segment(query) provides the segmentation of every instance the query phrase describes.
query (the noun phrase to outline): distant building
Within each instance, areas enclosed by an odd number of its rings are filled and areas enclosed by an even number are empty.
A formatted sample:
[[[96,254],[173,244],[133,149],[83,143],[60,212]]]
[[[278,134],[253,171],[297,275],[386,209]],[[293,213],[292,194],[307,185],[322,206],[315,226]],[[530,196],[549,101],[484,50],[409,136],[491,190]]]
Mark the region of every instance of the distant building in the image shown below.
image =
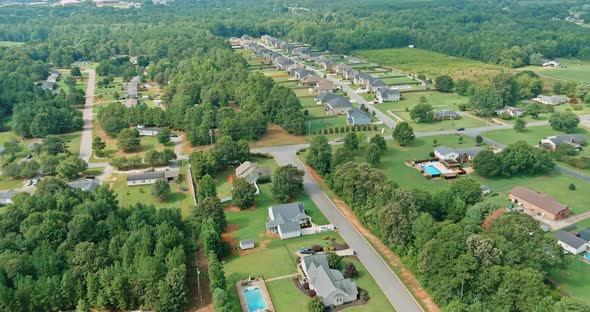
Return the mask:
[[[351,126],[358,126],[367,125],[371,124],[371,118],[370,114],[358,108],[354,107],[347,111],[347,124]]]
[[[328,92],[330,93],[334,91],[334,84],[331,82],[326,80],[322,80],[317,82],[315,88],[314,88],[317,93]]]
[[[255,247],[255,244],[253,240],[240,240],[239,245],[240,250],[246,250],[251,249]]]
[[[545,67],[558,67],[560,66],[560,62],[553,60],[543,60],[543,62],[542,66]]]
[[[236,168],[235,172],[237,177],[245,179],[249,184],[255,184],[259,178],[266,177],[271,177],[270,168],[266,167],[259,167],[257,163],[248,161],[246,161]]]
[[[382,88],[380,88],[376,90],[376,99],[378,103],[390,102],[394,102],[402,100],[401,99],[401,95],[400,90],[394,89]]]
[[[126,89],[127,87],[126,94],[129,99],[130,98],[138,98],[138,89],[140,81],[140,80],[139,76],[135,76],[131,81],[126,84]]]
[[[509,199],[514,202],[517,203],[526,209],[534,212],[550,220],[557,220],[565,218],[570,215],[570,211],[569,207],[561,203],[554,198],[548,195],[539,193],[523,187],[517,186],[512,189],[509,194]]]
[[[539,95],[531,100],[547,105],[559,105],[564,103],[567,102],[568,98],[564,96],[559,95],[547,96],[543,95]]]
[[[455,149],[445,146],[437,146],[434,150],[435,157],[442,161],[447,162],[468,162],[473,160],[477,154],[483,150],[483,148],[479,147],[466,148],[460,149]]]
[[[450,110],[442,110],[434,113],[433,118],[435,120],[452,120],[460,118],[460,116],[457,112]]]
[[[266,228],[270,233],[277,234],[283,239],[291,238],[301,236],[301,228],[311,226],[311,219],[305,212],[303,204],[304,203],[297,202],[268,207],[268,222],[266,222]]]
[[[166,180],[167,182],[171,182],[178,179],[179,175],[179,169],[169,169],[171,170],[157,171],[153,171],[134,174],[129,174],[127,177],[127,186],[142,185],[147,185],[155,183],[157,180],[162,179]]]
[[[316,97],[316,102],[324,105],[325,110],[328,114],[337,115],[344,114],[353,107],[348,98],[344,96],[326,92],[324,92]]]
[[[502,108],[495,111],[496,114],[499,115],[506,114],[511,117],[514,118],[521,117],[524,113],[524,111],[520,108],[513,107],[509,106],[506,106]]]
[[[581,253],[587,251],[588,247],[588,241],[585,240],[577,236],[567,232],[563,231],[556,232],[557,243],[567,252],[576,255]]]
[[[71,188],[75,189],[79,189],[85,191],[93,192],[95,188],[101,185],[101,181],[97,179],[87,181],[85,180],[79,180],[67,183]]]
[[[491,194],[491,189],[487,186],[483,185],[482,187],[481,185],[482,194],[483,196]]]
[[[154,127],[145,127],[141,125],[138,125],[136,128],[140,136],[155,136],[159,134],[160,128]]]
[[[563,134],[565,135],[560,135],[547,137],[541,140],[540,144],[548,147],[552,150],[554,150],[558,147],[564,144],[568,144],[573,146],[575,150],[580,151],[582,145],[586,143],[586,137],[581,134]]]

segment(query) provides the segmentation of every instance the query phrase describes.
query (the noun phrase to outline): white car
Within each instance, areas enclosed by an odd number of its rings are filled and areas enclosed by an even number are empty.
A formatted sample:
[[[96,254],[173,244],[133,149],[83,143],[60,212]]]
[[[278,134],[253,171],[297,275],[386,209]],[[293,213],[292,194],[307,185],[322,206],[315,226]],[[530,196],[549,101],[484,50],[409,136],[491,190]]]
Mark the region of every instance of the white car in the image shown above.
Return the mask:
[[[38,184],[41,179],[32,179],[31,182],[32,180],[32,185],[35,186]]]
[[[28,180],[27,182],[26,180],[25,186],[29,186],[33,185],[33,181],[32,180]]]

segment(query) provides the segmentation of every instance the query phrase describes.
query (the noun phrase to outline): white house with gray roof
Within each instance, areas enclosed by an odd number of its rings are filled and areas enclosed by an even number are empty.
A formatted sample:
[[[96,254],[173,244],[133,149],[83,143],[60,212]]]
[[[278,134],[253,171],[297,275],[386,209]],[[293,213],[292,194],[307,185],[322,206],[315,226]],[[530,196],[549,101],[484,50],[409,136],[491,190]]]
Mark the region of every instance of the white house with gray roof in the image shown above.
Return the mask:
[[[587,251],[588,247],[588,242],[585,240],[573,234],[563,231],[559,231],[556,235],[558,245],[560,245],[565,251],[576,255],[581,253]]]
[[[348,98],[344,96],[326,92],[319,94],[316,98],[316,102],[324,105],[325,110],[328,114],[337,115],[344,114],[353,107]]]
[[[235,172],[237,177],[245,179],[248,183],[252,184],[256,184],[257,180],[262,177],[270,177],[270,168],[265,167],[261,167],[255,162],[246,161],[236,168]]]
[[[299,202],[291,203],[268,207],[268,220],[266,223],[266,227],[267,231],[273,234],[278,234],[281,239],[286,239],[301,236],[301,228],[311,226],[311,218],[305,212],[303,203]]]
[[[129,174],[127,177],[127,186],[142,185],[147,185],[155,183],[158,179],[163,179],[168,182],[170,182],[178,179],[179,175],[179,169],[168,169],[170,170],[142,172],[144,173]]]
[[[586,137],[581,134],[563,134],[565,135],[560,135],[547,137],[541,140],[540,144],[548,147],[552,150],[554,150],[558,147],[564,144],[568,144],[573,146],[575,150],[581,150],[581,146],[586,143]]]
[[[301,259],[301,266],[303,271],[307,277],[310,289],[315,290],[318,297],[322,299],[324,306],[331,307],[339,306],[357,300],[359,292],[356,283],[344,277],[339,270],[331,269],[325,253],[306,256]]]
[[[97,179],[86,181],[88,180],[80,180],[69,182],[67,183],[70,188],[77,189],[81,189],[79,190],[93,192],[97,187],[101,185],[101,181]]]
[[[539,95],[531,100],[547,105],[559,105],[564,103],[567,102],[568,98],[564,96],[558,95],[549,96],[543,95]]]
[[[434,113],[433,118],[433,119],[438,120],[453,120],[459,118],[460,118],[460,116],[457,112],[450,110],[442,110]]]
[[[462,162],[469,161],[473,160],[477,154],[483,150],[483,148],[479,147],[466,148],[460,149],[456,149],[445,146],[437,146],[434,150],[435,157],[440,160],[449,161],[458,161]]]
[[[347,124],[351,126],[358,126],[367,125],[371,124],[371,118],[370,114],[358,108],[355,107],[347,111]]]
[[[384,87],[382,88],[378,88],[376,91],[376,99],[378,103],[391,102],[396,102],[401,100],[401,94],[399,90],[397,89],[391,89]]]

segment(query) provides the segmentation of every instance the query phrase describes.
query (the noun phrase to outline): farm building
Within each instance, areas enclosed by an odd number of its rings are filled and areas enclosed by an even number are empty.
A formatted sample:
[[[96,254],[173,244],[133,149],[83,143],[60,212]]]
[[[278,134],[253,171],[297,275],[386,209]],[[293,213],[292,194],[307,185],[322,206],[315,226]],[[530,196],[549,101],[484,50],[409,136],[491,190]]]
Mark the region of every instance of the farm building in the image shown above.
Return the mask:
[[[527,210],[532,211],[550,220],[557,220],[565,218],[570,215],[570,211],[569,207],[559,202],[554,198],[548,195],[539,193],[523,187],[517,186],[512,189],[509,194],[509,199],[514,202],[520,205]]]

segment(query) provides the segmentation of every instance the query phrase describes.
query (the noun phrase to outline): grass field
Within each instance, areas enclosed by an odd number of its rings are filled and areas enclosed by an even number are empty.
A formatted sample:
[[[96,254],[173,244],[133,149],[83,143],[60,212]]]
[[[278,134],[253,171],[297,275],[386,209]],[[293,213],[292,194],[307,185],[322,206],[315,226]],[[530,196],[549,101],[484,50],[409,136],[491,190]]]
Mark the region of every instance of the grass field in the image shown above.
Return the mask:
[[[436,139],[439,146],[443,145],[455,148],[463,148],[475,146],[474,138],[464,137],[463,144],[458,144],[458,136],[448,135],[434,137],[418,138],[409,146],[401,147],[392,141],[388,142],[388,149],[378,167],[388,176],[402,187],[409,188],[422,188],[432,192],[447,188],[452,181],[436,180],[428,180],[415,169],[406,165],[404,161],[430,158],[428,154],[433,150],[433,140]],[[487,178],[472,174],[471,176],[479,180],[481,184],[489,186],[493,192],[499,194],[498,203],[508,203],[503,200],[514,186],[523,186],[539,192],[549,194],[570,207],[573,215],[590,210],[587,204],[587,195],[590,190],[590,182],[555,171],[548,175],[540,176],[528,176],[522,175],[513,177]],[[577,185],[577,191],[571,191],[567,188],[571,182]]]
[[[15,47],[20,46],[24,44],[24,42],[5,41],[4,41],[0,41],[0,47]]]
[[[361,50],[353,52],[353,55],[368,61],[373,62],[405,72],[417,74],[424,74],[428,78],[433,79],[437,76],[445,74],[451,75],[454,78],[473,78],[480,79],[491,74],[497,73],[503,68],[499,66],[487,64],[477,61],[454,57],[439,53],[419,49],[405,48],[399,49]]]
[[[127,186],[126,180],[127,174],[113,174],[111,181],[104,181],[116,192],[119,202],[125,207],[129,207],[137,203],[148,204],[152,204],[157,208],[180,208],[183,217],[185,218],[190,216],[194,207],[194,200],[190,191],[183,191],[179,189],[182,187],[189,187],[187,178],[188,163],[184,160],[180,169],[181,180],[180,178],[180,184],[174,182],[170,184],[171,192],[167,199],[163,201],[156,200],[151,193],[152,185],[132,186]]]
[[[566,255],[567,267],[563,270],[553,270],[550,274],[550,279],[561,289],[568,294],[576,297],[582,300],[587,304],[590,305],[590,265],[580,260],[580,255],[577,256],[573,255]]]
[[[573,59],[560,59],[561,67],[554,68],[548,67],[532,66],[528,66],[521,69],[524,70],[531,70],[537,73],[537,74],[558,80],[569,80],[579,82],[590,82],[590,62]]]

